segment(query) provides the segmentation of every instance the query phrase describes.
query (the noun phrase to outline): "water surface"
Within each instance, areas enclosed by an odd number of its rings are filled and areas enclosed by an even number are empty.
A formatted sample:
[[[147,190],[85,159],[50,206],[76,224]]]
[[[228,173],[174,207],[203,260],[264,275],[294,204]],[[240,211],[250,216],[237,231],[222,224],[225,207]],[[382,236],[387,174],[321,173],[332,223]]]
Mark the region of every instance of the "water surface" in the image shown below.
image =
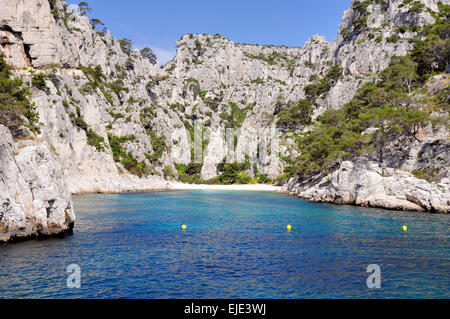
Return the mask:
[[[449,216],[380,210],[312,203],[277,193],[218,191],[171,191],[114,195],[86,195],[74,197],[77,219],[74,234],[65,238],[0,245],[0,298],[287,298],[449,298],[450,281]],[[367,267],[371,264],[378,264],[382,271],[382,288],[375,291],[367,288]],[[66,287],[66,267],[74,263],[81,267],[81,288],[73,290]],[[285,229],[288,223],[294,228],[290,233]],[[402,232],[402,225],[408,225],[408,232]],[[188,226],[187,231],[180,230],[183,223]]]

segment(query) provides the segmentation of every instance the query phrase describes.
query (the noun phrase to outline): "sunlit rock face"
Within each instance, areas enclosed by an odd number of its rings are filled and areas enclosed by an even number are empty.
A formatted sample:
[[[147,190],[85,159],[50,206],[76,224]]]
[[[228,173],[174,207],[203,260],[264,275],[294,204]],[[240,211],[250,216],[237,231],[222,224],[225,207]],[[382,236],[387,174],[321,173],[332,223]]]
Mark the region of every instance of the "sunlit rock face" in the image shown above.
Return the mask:
[[[38,111],[40,133],[23,147],[2,140],[3,146],[9,155],[1,159],[7,167],[23,167],[34,172],[35,176],[10,175],[14,170],[2,171],[1,196],[5,196],[0,226],[0,236],[6,238],[58,232],[70,229],[74,219],[69,193],[134,191],[166,188],[169,180],[177,177],[176,164],[191,163],[194,148],[192,135],[195,124],[201,124],[204,137],[200,147],[204,155],[201,176],[205,180],[215,178],[219,173],[217,167],[232,151],[237,153],[230,157],[245,160],[246,156],[255,160],[249,175],[256,170],[274,179],[282,173],[284,164],[278,156],[291,155],[293,139],[276,141],[278,113],[291,101],[295,102],[305,98],[305,86],[326,75],[335,64],[342,67],[344,76],[333,83],[328,93],[319,97],[314,106],[314,119],[328,109],[339,109],[352,98],[358,89],[388,65],[392,56],[406,54],[412,47],[410,41],[418,34],[409,30],[399,35],[396,43],[385,40],[395,34],[399,25],[423,25],[433,23],[434,19],[425,9],[437,10],[437,0],[422,0],[425,10],[412,13],[397,0],[386,1],[386,6],[371,4],[367,10],[367,27],[360,29],[354,22],[362,14],[353,8],[356,1],[351,1],[350,8],[344,13],[337,40],[330,42],[322,36],[315,36],[300,48],[236,43],[219,35],[184,35],[178,42],[177,56],[163,67],[137,50],[129,49],[126,44],[94,28],[85,15],[75,11],[63,1],[33,0],[0,0],[0,54],[14,69],[14,76],[22,78],[32,91],[32,99]],[[391,166],[403,170],[414,169],[422,165],[416,153],[392,146]],[[424,205],[424,195],[416,196],[416,200],[408,202],[409,207],[445,211],[445,202]],[[41,192],[37,203],[27,197],[32,191],[29,180],[39,181],[40,189],[54,189],[57,195]],[[44,74],[46,90],[31,85],[34,74]],[[227,128],[238,132],[232,146],[227,139]],[[441,140],[445,137],[433,133],[427,137],[426,143]],[[337,187],[341,193],[352,183]],[[294,129],[298,133],[309,128],[300,126]],[[436,89],[445,80],[435,80]],[[320,194],[321,188],[306,194]],[[253,146],[263,145],[264,153]],[[299,186],[291,181],[291,190]],[[4,127],[2,131],[6,139],[8,133]],[[419,148],[424,145],[413,145],[411,149]]]
[[[24,141],[17,144],[13,141],[11,134],[6,127],[0,125],[0,241],[17,240],[40,236],[47,236],[56,235],[71,231],[74,226],[75,218],[71,196],[62,171],[60,165],[45,143],[40,144],[33,141]]]

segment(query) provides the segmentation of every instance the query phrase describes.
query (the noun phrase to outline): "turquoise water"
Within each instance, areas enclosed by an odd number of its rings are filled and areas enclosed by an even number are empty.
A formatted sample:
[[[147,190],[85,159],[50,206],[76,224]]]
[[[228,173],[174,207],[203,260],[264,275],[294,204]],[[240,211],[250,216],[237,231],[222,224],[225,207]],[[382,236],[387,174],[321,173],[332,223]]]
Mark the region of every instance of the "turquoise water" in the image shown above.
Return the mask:
[[[381,210],[311,203],[292,197],[273,193],[210,191],[172,191],[115,195],[96,195],[74,196],[77,218],[74,234],[65,238],[0,245],[0,298],[283,298],[450,298],[450,281],[449,216]],[[77,263],[81,269],[81,288],[72,290],[66,287],[66,267]],[[367,267],[370,263],[381,266],[381,289],[371,290],[367,288]],[[289,223],[294,228],[290,233],[285,229]],[[188,226],[187,232],[180,229],[183,223]],[[402,232],[402,225],[408,225],[408,232]]]

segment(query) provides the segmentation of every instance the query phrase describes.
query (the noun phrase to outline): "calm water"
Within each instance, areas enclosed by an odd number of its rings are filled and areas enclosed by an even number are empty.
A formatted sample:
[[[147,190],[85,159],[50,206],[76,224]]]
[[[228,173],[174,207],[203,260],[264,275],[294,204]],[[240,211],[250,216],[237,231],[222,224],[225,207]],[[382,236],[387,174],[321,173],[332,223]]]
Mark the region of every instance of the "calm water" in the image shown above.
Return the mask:
[[[310,203],[280,194],[255,192],[174,191],[136,194],[75,196],[77,219],[74,235],[65,238],[0,245],[0,298],[302,298],[450,298],[450,261],[449,236],[450,216],[400,212]],[[365,271],[370,264],[379,264],[382,271],[382,289],[370,291],[365,284],[369,274]],[[81,289],[71,290],[66,287],[66,267],[72,263],[81,266]],[[409,230],[405,234],[400,228],[406,224]],[[291,232],[285,231],[288,224],[294,226]],[[189,227],[187,231],[180,230],[183,223]]]

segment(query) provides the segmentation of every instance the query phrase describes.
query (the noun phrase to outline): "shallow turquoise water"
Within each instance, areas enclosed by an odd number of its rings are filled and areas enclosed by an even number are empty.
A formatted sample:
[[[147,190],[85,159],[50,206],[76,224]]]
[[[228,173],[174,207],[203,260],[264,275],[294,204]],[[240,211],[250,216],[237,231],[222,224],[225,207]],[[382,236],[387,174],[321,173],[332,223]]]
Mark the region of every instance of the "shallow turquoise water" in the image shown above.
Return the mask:
[[[65,238],[0,245],[0,298],[285,298],[450,298],[450,277],[449,216],[381,210],[311,203],[292,197],[273,193],[212,191],[171,191],[114,195],[96,195],[74,196],[77,218],[74,235]],[[381,268],[382,288],[377,290],[368,290],[366,269],[369,264],[378,264]],[[66,266],[77,263],[81,268],[81,288],[73,290],[66,287]],[[291,232],[285,231],[288,224],[294,226]],[[180,230],[183,223],[188,226],[187,231]],[[408,232],[404,233],[401,228],[408,225]]]

